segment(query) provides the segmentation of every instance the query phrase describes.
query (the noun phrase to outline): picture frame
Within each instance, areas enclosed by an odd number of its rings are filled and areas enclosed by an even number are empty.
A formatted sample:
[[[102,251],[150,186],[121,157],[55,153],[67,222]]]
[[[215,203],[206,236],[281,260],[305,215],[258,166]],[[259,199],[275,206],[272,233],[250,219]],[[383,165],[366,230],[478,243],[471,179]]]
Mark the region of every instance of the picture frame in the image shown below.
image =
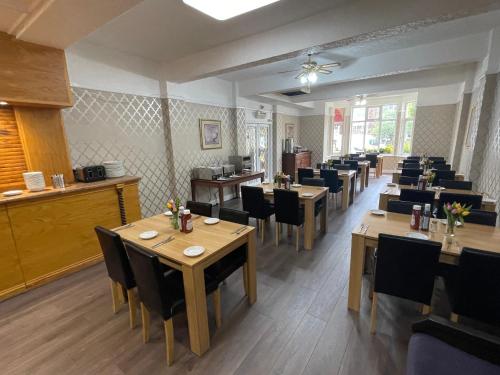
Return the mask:
[[[200,141],[201,149],[205,150],[210,149],[221,149],[222,147],[221,120],[199,119],[200,133]]]
[[[285,126],[285,139],[286,139],[290,138],[295,140],[295,136],[296,132],[295,133],[296,127],[296,125],[292,123],[286,123]]]

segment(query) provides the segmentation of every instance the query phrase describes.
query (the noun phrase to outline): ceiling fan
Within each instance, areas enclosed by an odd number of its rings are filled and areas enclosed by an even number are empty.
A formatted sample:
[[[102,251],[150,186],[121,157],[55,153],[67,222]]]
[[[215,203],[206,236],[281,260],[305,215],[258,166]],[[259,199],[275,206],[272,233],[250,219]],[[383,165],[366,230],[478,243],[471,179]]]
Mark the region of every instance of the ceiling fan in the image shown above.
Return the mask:
[[[307,61],[301,64],[301,69],[301,73],[296,76],[295,79],[299,79],[302,84],[307,84],[308,86],[316,82],[318,78],[318,74],[331,74],[332,72],[331,68],[337,67],[341,65],[341,64],[337,62],[322,64],[318,64],[316,61],[312,60],[312,54],[309,52]],[[287,71],[285,72],[279,72],[282,73],[292,72],[290,71]],[[297,70],[292,70],[293,71]]]

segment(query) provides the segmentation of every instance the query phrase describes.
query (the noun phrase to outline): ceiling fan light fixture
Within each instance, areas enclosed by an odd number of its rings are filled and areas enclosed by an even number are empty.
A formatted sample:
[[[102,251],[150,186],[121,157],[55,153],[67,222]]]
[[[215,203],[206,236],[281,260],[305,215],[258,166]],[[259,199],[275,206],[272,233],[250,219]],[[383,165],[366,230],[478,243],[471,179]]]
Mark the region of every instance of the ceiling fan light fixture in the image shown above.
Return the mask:
[[[281,0],[214,0],[210,1],[204,0],[182,0],[185,4],[220,21],[226,20],[271,4]]]
[[[313,71],[311,72],[309,72],[307,76],[307,80],[311,83],[316,83],[318,79],[318,78],[317,74]]]
[[[308,82],[308,78],[304,75],[303,74],[300,78],[301,85],[302,84],[306,84]]]

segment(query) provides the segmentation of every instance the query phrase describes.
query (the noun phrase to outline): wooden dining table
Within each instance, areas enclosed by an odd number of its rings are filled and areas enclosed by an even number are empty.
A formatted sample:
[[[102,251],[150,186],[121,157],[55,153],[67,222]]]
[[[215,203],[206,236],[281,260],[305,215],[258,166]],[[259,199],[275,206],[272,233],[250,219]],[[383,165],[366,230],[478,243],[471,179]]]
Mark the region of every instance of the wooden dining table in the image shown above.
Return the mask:
[[[383,216],[377,216],[368,212],[364,217],[361,224],[356,227],[352,234],[350,266],[348,298],[348,308],[355,311],[359,311],[360,307],[362,283],[362,276],[364,265],[366,248],[376,248],[378,244],[378,235],[381,233],[404,236],[409,232],[417,232],[410,228],[410,215],[399,214],[386,212]],[[500,253],[500,228],[482,225],[467,223],[455,229],[455,238],[451,246],[444,239],[446,225],[439,223],[437,232],[421,232],[428,236],[430,240],[442,243],[442,247],[440,261],[449,264],[456,264],[463,247],[467,247]]]
[[[370,161],[360,161],[359,160],[358,165],[360,169],[360,191],[363,192],[365,187],[368,187],[369,183],[369,181]]]
[[[402,170],[394,170],[392,174],[392,182],[394,183],[398,183],[402,173]],[[455,181],[464,181],[465,179],[465,175],[463,174],[456,173],[455,176]]]
[[[380,193],[379,200],[379,209],[383,210],[387,210],[388,205],[388,201],[392,199],[399,200],[400,194],[402,188],[411,189],[411,186],[407,185],[400,185],[396,184],[395,186],[391,186],[387,187],[385,191]],[[439,201],[440,193],[443,192],[456,194],[479,195],[483,195],[480,193],[468,190],[456,189],[446,189],[444,190],[435,190],[435,205],[437,205]],[[483,197],[482,203],[481,210],[490,211],[496,211],[496,200],[488,197]]]
[[[304,205],[304,248],[307,250],[312,250],[314,245],[315,229],[316,218],[315,217],[315,204],[319,199],[324,199],[324,203],[320,215],[320,229],[322,233],[326,233],[328,222],[328,201],[327,197],[328,191],[328,187],[306,186],[304,185],[298,188],[291,188],[291,190],[298,192],[300,203]],[[278,188],[277,184],[269,183],[264,183],[256,186],[263,188],[264,194],[269,200],[273,200],[273,189]],[[304,193],[308,194],[312,194],[312,196],[308,197],[303,196]]]
[[[205,224],[203,216],[193,215],[193,231],[186,234],[172,228],[170,218],[162,214],[131,223],[128,227],[119,227],[114,229],[124,239],[158,255],[160,262],[182,272],[183,277],[190,343],[192,352],[200,356],[209,349],[210,343],[205,286],[204,270],[231,252],[243,245],[247,244],[247,261],[244,267],[244,275],[246,279],[248,302],[253,305],[257,300],[256,279],[255,228],[234,223],[222,220],[218,223],[211,225]],[[205,247],[205,252],[197,257],[187,257],[182,251],[191,246],[201,246]],[[143,240],[139,238],[139,233],[155,229],[159,234],[156,238],[149,240]],[[160,246],[153,246],[169,237],[173,235],[173,240]]]

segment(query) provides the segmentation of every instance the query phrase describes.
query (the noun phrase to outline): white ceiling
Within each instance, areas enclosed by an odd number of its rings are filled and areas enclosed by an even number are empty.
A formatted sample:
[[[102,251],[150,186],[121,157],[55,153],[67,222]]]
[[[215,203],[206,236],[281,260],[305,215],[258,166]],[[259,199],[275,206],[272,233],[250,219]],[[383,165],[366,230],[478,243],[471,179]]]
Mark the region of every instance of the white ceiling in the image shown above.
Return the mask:
[[[109,22],[87,37],[84,41],[157,61],[169,62],[197,52],[206,50],[222,44],[262,32],[267,31],[294,21],[308,17],[345,2],[345,0],[283,0],[252,12],[221,22],[201,13],[186,5],[180,0],[145,0],[127,12]]]

